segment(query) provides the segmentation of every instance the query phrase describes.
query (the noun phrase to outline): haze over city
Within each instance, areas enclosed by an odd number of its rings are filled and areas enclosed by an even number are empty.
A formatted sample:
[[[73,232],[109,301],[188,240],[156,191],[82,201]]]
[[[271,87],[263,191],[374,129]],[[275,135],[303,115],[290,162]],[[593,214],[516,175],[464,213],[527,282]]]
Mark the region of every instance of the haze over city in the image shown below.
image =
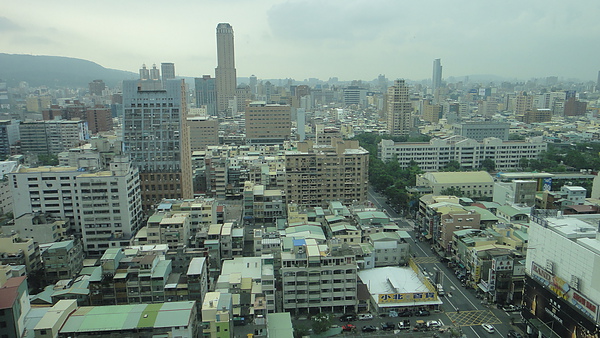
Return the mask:
[[[285,1],[269,0],[243,1],[149,1],[142,3],[107,1],[87,3],[68,1],[53,3],[35,0],[28,2],[28,6],[6,1],[0,4],[0,49],[7,53],[66,56],[91,60],[108,68],[135,71],[144,63],[175,62],[179,76],[199,76],[213,73],[216,66],[214,26],[219,22],[229,22],[234,27],[236,48],[236,67],[241,78],[254,74],[260,78],[293,78],[299,80],[311,77],[323,79],[338,77],[342,80],[364,79],[370,80],[383,73],[388,78],[426,79],[431,77],[431,59],[442,58],[444,65],[444,78],[478,74],[492,74],[511,79],[553,76],[595,81],[598,68],[597,56],[600,48],[594,42],[600,38],[600,24],[595,16],[600,11],[600,2],[588,0],[572,3],[557,1],[500,2],[440,1],[401,2],[397,1],[320,1],[312,0]]]

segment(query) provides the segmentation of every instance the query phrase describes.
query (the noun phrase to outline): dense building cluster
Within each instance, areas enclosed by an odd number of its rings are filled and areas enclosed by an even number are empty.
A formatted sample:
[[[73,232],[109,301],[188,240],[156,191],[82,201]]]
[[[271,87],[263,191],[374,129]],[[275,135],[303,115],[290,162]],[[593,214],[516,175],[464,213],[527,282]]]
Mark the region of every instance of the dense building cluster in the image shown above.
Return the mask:
[[[11,87],[0,81],[0,337],[84,337],[95,336],[168,337],[232,337],[249,333],[241,328],[251,324],[255,336],[292,337],[292,320],[324,313],[376,315],[423,314],[444,308],[443,273],[424,270],[417,250],[419,241],[431,247],[436,261],[452,268],[464,288],[472,289],[485,304],[522,306],[522,324],[528,333],[544,336],[598,337],[600,293],[595,284],[600,262],[600,182],[591,171],[557,173],[521,172],[525,162],[539,159],[551,143],[598,142],[598,84],[559,83],[554,77],[521,83],[481,83],[442,77],[441,59],[434,59],[432,79],[420,83],[401,79],[390,82],[383,74],[373,81],[273,80],[236,76],[233,28],[227,22],[217,25],[217,65],[214,78],[207,74],[189,83],[176,75],[174,63],[141,67],[138,80],[126,80],[111,89],[100,79],[92,79],[86,93],[48,88]],[[383,204],[369,186],[369,166],[375,161],[396,162],[398,170],[419,166],[410,192],[407,211]],[[361,133],[382,136],[373,154],[353,138]],[[460,171],[446,171],[452,163],[458,163]],[[331,327],[335,334],[352,327]],[[427,142],[411,142],[416,135]]]

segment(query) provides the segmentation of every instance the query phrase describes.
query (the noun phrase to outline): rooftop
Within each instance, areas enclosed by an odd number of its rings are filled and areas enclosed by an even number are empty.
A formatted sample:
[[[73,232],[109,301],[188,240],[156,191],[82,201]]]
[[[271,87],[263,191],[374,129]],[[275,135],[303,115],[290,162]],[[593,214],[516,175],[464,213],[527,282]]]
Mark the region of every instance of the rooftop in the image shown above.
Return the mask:
[[[122,305],[116,305],[81,307],[71,314],[60,331],[62,333],[74,333],[131,330],[149,328],[160,328],[182,326],[188,326],[190,322],[194,309],[194,301],[186,301],[182,302],[177,302],[150,304]]]

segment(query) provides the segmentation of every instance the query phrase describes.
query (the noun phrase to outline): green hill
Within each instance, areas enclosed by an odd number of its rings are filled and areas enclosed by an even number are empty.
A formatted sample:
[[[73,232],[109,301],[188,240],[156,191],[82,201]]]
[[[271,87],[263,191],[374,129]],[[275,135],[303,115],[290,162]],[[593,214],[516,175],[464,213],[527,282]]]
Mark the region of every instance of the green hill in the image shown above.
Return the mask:
[[[105,68],[100,65],[90,61],[81,59],[55,56],[29,55],[0,53],[0,79],[4,80],[11,86],[17,85],[19,82],[24,81],[28,82],[30,86],[67,87],[87,87],[88,83],[96,79],[101,79],[109,86],[113,86],[121,80],[137,78],[138,74],[131,72]]]

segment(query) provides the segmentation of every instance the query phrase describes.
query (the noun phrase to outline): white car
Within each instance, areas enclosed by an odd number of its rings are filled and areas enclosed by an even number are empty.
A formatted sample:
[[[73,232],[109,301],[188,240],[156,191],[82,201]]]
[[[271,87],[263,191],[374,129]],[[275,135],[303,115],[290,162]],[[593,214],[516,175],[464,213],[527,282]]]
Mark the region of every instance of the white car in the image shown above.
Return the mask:
[[[441,327],[442,325],[440,321],[435,320],[431,320],[427,322],[427,326],[428,328],[432,328]]]
[[[373,319],[373,315],[368,313],[366,314],[358,314],[358,320],[369,320]]]
[[[484,330],[489,333],[494,333],[495,331],[495,327],[490,324],[481,324]]]

